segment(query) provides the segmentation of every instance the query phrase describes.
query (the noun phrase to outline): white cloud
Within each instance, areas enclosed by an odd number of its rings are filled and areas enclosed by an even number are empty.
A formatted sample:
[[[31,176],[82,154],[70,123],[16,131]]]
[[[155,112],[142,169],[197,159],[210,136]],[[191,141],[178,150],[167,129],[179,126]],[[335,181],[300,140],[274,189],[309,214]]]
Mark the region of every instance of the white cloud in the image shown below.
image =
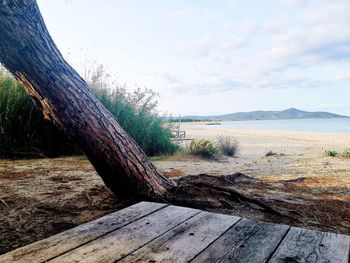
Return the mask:
[[[290,5],[299,5],[303,3],[305,1],[301,0],[280,0],[282,3]]]
[[[196,56],[205,57],[209,56],[212,46],[211,39],[206,36],[199,39],[194,40],[186,41],[180,44],[176,49],[179,53],[192,56]]]
[[[334,80],[341,81],[346,80],[350,80],[350,70],[344,70],[342,71],[341,71],[335,74],[334,79]]]
[[[232,8],[236,7],[237,1],[235,0],[227,0],[227,5]]]
[[[241,21],[229,20],[224,20],[222,30],[215,35],[210,35],[197,39],[182,42],[177,46],[177,51],[187,58],[192,67],[190,71],[184,72],[182,77],[164,74],[161,78],[165,87],[177,91],[202,94],[241,89],[288,89],[325,87],[334,85],[333,80],[342,81],[348,79],[349,72],[341,72],[336,75],[330,73],[314,75],[319,69],[327,72],[326,67],[331,63],[336,63],[340,60],[350,59],[350,31],[347,27],[350,23],[350,16],[342,15],[350,12],[349,5],[339,0],[330,8],[323,2],[316,1],[294,8],[299,8],[298,15],[292,14],[278,16],[257,21],[250,19]],[[289,4],[302,4],[304,1],[285,1]]]

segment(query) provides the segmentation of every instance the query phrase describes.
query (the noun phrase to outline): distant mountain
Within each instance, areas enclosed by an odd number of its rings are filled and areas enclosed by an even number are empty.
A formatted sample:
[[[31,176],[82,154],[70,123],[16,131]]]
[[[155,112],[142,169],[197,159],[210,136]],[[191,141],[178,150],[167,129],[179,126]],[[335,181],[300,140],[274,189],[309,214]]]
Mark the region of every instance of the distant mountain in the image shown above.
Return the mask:
[[[187,116],[183,118],[188,118],[198,120],[212,120],[219,121],[217,120],[228,121],[232,121],[255,120],[266,120],[289,119],[312,119],[335,118],[349,118],[349,116],[345,116],[327,112],[312,112],[302,111],[294,108],[290,108],[285,110],[279,111],[262,111],[242,112],[232,113],[223,115],[211,116]]]

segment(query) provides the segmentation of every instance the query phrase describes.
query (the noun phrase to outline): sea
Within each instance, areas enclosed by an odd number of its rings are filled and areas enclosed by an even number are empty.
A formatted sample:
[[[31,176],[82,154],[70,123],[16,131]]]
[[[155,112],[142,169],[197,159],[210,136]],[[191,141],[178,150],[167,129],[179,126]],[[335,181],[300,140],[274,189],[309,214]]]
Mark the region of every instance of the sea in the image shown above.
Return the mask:
[[[265,130],[288,131],[318,132],[346,133],[350,133],[350,118],[329,118],[327,119],[299,119],[277,120],[269,120],[235,121],[222,121],[220,125],[205,125],[203,122],[203,126],[209,129],[236,129],[259,130]]]

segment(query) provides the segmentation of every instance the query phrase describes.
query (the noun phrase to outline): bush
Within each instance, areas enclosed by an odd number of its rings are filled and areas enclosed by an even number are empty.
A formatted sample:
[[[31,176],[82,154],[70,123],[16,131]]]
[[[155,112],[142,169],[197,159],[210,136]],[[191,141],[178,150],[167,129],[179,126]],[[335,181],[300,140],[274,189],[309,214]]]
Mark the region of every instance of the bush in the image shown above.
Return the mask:
[[[342,155],[342,157],[346,158],[350,158],[350,150],[348,149],[344,151]]]
[[[102,66],[98,66],[91,75],[89,83],[95,93],[102,103],[117,119],[120,124],[148,155],[152,156],[156,155],[173,154],[178,150],[178,146],[171,141],[171,133],[170,129],[163,125],[163,121],[158,117],[157,106],[157,100],[158,94],[150,89],[142,88],[144,89],[139,88],[132,92],[128,91],[125,85],[114,84],[112,89],[107,81],[108,77]]]
[[[331,157],[335,157],[339,154],[335,151],[325,151],[326,155]]]
[[[65,155],[82,154],[79,146],[71,141],[56,127],[52,124],[44,120],[41,111],[36,108],[33,102],[25,92],[23,85],[7,73],[4,69],[0,67],[0,157],[4,158],[27,157],[36,157],[40,156],[55,157]],[[140,146],[147,155],[173,154],[179,147],[172,143],[170,130],[165,127],[162,122],[157,116],[156,107],[157,109],[156,93],[148,89],[138,89],[133,92],[128,91],[125,86],[117,86],[112,89],[109,85],[108,80],[108,75],[104,73],[103,67],[100,66],[90,71],[91,75],[87,81],[101,102],[118,120],[121,125]]]
[[[194,155],[209,159],[214,159],[216,158],[218,153],[218,149],[215,147],[213,143],[208,140],[195,140],[191,142],[189,146],[189,152]]]
[[[222,153],[225,155],[233,157],[237,155],[239,148],[239,144],[238,140],[232,137],[226,136],[217,136],[217,142]]]
[[[78,146],[70,141],[61,131],[52,124],[44,120],[41,111],[38,110],[31,99],[25,92],[23,85],[7,73],[4,69],[0,67],[0,157],[5,158],[41,157],[45,156],[50,157],[79,154],[82,153]]]
[[[271,150],[270,150],[264,155],[267,157],[274,156],[278,156],[278,153],[274,152]]]

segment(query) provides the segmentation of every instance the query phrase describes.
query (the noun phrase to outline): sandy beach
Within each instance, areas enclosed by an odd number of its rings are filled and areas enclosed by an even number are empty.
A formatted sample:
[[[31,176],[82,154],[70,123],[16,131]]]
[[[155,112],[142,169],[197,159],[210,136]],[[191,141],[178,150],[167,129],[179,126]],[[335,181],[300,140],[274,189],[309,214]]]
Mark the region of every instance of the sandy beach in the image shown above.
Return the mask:
[[[226,175],[239,172],[254,179],[250,183],[241,185],[235,184],[235,188],[242,192],[249,193],[264,200],[277,210],[295,213],[298,219],[294,221],[283,221],[287,223],[305,227],[312,227],[323,230],[344,233],[350,233],[350,158],[346,158],[340,155],[350,147],[350,134],[314,132],[300,132],[288,131],[223,129],[218,126],[207,127],[201,123],[185,123],[180,127],[186,131],[187,138],[198,139],[207,139],[214,142],[217,135],[231,136],[237,139],[240,145],[237,157],[225,157],[216,161],[208,161],[187,156],[180,158],[172,157],[168,160],[155,162],[161,171],[169,176],[182,176],[194,174]],[[262,218],[256,213],[247,213],[240,216],[267,220],[271,219]],[[324,151],[335,151],[339,154],[335,157],[328,156]],[[276,152],[277,156],[265,156],[268,151]],[[280,223],[284,220],[276,220]]]
[[[223,161],[219,162],[191,161],[187,160],[155,162],[163,170],[179,169],[184,174],[191,174],[206,173],[219,175],[237,172],[241,172],[250,176],[259,177],[279,176],[284,179],[289,179],[302,176],[312,177],[327,176],[328,179],[332,178],[336,178],[332,184],[346,183],[350,187],[350,159],[338,157],[330,157],[325,154],[325,151],[335,151],[341,154],[350,147],[350,134],[313,132],[278,131],[262,130],[264,131],[229,129],[222,129],[218,126],[209,128],[201,123],[182,123],[180,129],[186,130],[186,138],[197,139],[207,139],[215,142],[216,136],[221,135],[235,137],[239,142],[239,152],[237,158],[227,158]],[[269,150],[281,155],[279,156],[264,157]]]

